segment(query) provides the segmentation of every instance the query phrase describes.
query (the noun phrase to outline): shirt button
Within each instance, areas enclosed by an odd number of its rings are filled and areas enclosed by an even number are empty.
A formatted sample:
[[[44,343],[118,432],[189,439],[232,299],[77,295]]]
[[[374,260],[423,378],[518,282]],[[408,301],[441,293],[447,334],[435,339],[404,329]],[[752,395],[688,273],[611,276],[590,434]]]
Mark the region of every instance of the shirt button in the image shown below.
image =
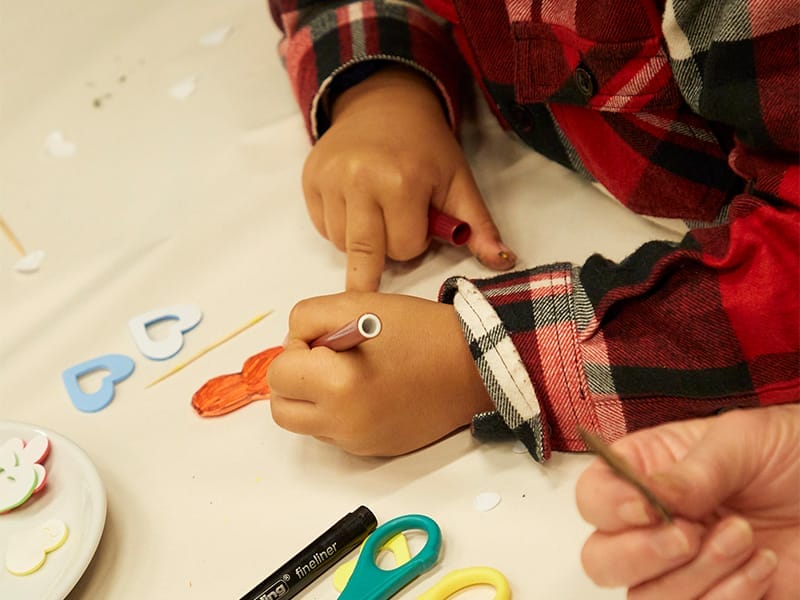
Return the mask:
[[[588,98],[592,97],[595,92],[595,87],[594,80],[590,72],[585,68],[580,66],[575,69],[573,74],[573,78],[577,87],[581,94]]]
[[[510,109],[509,113],[513,123],[519,131],[526,133],[530,133],[533,129],[534,126],[532,117],[526,108],[518,104],[513,104]]]

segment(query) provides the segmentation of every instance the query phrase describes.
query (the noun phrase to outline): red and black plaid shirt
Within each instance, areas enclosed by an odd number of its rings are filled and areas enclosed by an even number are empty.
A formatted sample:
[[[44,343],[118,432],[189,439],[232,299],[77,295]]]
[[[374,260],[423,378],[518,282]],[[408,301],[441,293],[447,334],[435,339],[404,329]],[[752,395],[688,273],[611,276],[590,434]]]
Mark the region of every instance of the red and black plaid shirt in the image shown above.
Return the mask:
[[[498,411],[475,416],[472,430],[480,437],[515,434],[539,461],[555,450],[584,450],[576,426],[599,430],[610,441],[636,429],[669,420],[708,415],[729,407],[748,407],[800,400],[800,125],[800,12],[796,0],[687,0],[611,2],[602,0],[457,0],[346,2],[270,1],[274,17],[284,33],[280,51],[313,139],[324,133],[326,96],[369,75],[377,61],[400,61],[427,74],[438,87],[452,122],[457,125],[462,65],[468,65],[502,124],[539,152],[601,184],[622,203],[640,214],[683,219],[691,228],[681,242],[649,242],[618,264],[595,254],[582,265],[554,264],[478,280],[453,277],[442,286],[441,299],[456,306],[472,353]]]

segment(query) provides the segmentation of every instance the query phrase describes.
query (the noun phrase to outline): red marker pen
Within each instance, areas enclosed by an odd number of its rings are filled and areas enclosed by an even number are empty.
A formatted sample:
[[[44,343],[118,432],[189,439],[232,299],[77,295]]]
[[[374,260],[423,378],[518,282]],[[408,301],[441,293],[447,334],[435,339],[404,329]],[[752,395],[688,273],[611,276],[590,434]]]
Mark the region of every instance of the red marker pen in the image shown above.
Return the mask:
[[[352,348],[366,340],[376,337],[380,332],[382,328],[382,324],[380,318],[376,315],[372,313],[364,313],[359,317],[350,322],[333,332],[323,335],[310,343],[310,347],[324,346],[336,351],[344,351]]]
[[[449,243],[455,246],[460,246],[466,243],[471,235],[471,229],[468,223],[459,220],[430,206],[429,209],[429,235],[436,238]]]

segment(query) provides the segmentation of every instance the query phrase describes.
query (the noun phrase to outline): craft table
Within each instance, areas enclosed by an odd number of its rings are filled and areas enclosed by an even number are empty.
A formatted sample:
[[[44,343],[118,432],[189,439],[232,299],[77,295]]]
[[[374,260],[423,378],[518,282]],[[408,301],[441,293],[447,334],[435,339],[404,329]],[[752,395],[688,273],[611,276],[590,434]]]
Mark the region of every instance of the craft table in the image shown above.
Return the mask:
[[[5,4],[0,25],[0,213],[26,250],[41,249],[47,253],[37,272],[25,274],[13,270],[19,254],[0,237],[0,419],[46,427],[77,443],[95,464],[107,496],[107,516],[99,547],[68,600],[238,598],[344,514],[364,504],[382,521],[408,513],[428,514],[440,524],[445,544],[438,564],[397,596],[414,599],[451,570],[474,565],[494,566],[509,578],[515,598],[623,598],[623,591],[597,589],[583,573],[578,553],[589,530],[574,505],[574,483],[590,457],[557,453],[543,466],[508,443],[480,444],[465,429],[421,451],[393,459],[360,458],[276,427],[264,400],[221,418],[201,419],[190,407],[191,396],[208,378],[239,370],[244,359],[283,340],[291,307],[300,299],[342,290],[346,258],[315,232],[306,214],[299,178],[309,143],[277,54],[278,35],[263,0],[77,0],[55,3],[32,0]],[[483,113],[465,123],[464,141],[478,181],[507,243],[519,253],[521,267],[562,260],[582,261],[595,250],[619,260],[649,238],[678,238],[680,227],[636,217],[579,177],[525,149]],[[152,309],[182,303],[201,306],[203,321],[184,336],[183,350],[167,361],[152,361],[139,353],[126,326],[130,318]],[[112,403],[97,413],[83,413],[73,406],[60,377],[64,369],[109,352],[132,357],[136,371],[118,386]],[[488,275],[464,249],[437,246],[412,264],[388,266],[382,290],[434,298],[446,275]],[[273,314],[163,382],[146,388],[159,375],[268,309]],[[336,599],[330,570],[303,593],[302,599]],[[480,492],[497,492],[502,502],[489,512],[477,512],[472,503]],[[458,594],[459,599],[491,599],[488,587]]]

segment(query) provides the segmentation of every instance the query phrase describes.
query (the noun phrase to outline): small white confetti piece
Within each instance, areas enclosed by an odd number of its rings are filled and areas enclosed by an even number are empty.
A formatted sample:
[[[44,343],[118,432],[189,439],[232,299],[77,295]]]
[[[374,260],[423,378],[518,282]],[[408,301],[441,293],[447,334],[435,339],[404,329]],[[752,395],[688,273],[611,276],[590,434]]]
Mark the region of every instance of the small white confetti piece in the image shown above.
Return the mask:
[[[512,452],[518,454],[524,454],[528,453],[528,451],[526,447],[522,442],[518,440],[514,445],[512,449]]]
[[[495,508],[500,502],[501,498],[499,494],[492,492],[483,492],[476,496],[473,503],[475,510],[482,512],[486,512]]]
[[[218,28],[207,33],[199,39],[199,43],[204,46],[216,46],[222,44],[230,33],[232,28],[229,24]]]
[[[45,251],[41,250],[34,250],[24,256],[15,263],[14,268],[17,271],[21,273],[32,273],[38,270],[45,256]]]
[[[174,84],[169,90],[169,95],[175,99],[180,100],[184,100],[193,94],[196,88],[196,76],[190,76]]]
[[[52,131],[47,137],[44,143],[45,149],[52,157],[59,158],[65,158],[73,156],[76,151],[76,145],[72,142],[66,139],[61,131]]]

